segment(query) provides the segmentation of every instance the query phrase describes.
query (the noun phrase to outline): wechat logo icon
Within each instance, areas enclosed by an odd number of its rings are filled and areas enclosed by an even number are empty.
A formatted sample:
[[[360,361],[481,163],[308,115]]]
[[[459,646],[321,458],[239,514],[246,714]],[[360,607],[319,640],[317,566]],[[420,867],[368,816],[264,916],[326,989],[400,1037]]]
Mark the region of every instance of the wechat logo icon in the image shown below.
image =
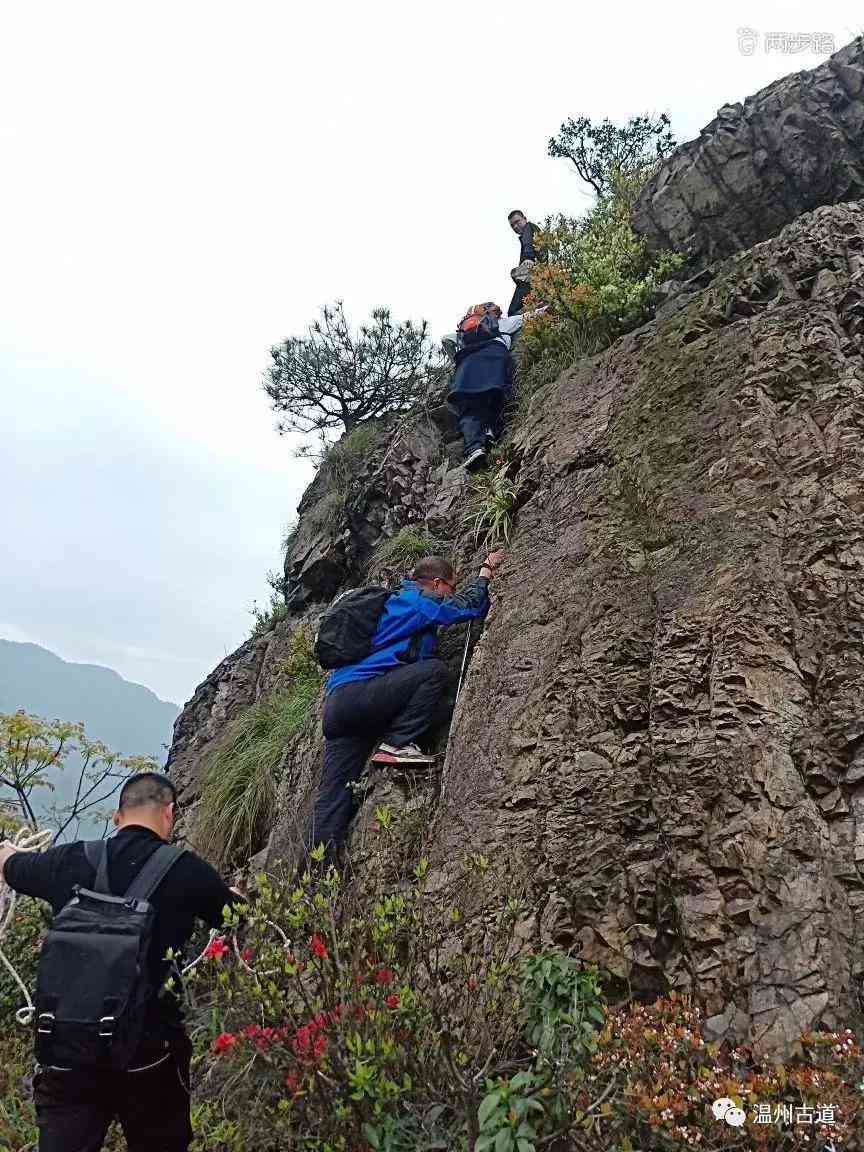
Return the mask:
[[[716,1100],[712,1106],[712,1110],[714,1117],[718,1120],[724,1120],[729,1125],[733,1127],[740,1127],[745,1123],[746,1117],[744,1110],[737,1106],[731,1098],[725,1097]]]

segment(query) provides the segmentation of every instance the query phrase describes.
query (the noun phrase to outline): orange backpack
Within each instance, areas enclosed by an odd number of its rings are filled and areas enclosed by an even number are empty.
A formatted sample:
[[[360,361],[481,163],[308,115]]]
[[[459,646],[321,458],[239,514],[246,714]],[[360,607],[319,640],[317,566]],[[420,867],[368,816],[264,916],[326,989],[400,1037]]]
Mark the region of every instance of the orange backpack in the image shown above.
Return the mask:
[[[487,302],[470,307],[457,328],[457,351],[471,351],[497,338],[500,334],[498,322],[501,315],[501,308],[493,302]]]

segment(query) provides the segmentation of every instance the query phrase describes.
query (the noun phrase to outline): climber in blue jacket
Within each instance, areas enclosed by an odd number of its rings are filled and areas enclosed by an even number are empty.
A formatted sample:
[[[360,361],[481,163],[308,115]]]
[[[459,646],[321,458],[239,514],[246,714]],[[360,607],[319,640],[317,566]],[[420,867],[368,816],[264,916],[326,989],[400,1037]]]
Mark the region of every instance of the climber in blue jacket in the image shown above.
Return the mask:
[[[457,595],[453,566],[441,556],[428,556],[417,563],[410,578],[403,580],[399,591],[386,602],[372,642],[372,653],[358,663],[338,668],[328,677],[323,720],[325,744],[323,773],[306,848],[324,843],[327,862],[332,861],[343,841],[357,806],[351,785],[357,783],[370,756],[376,752],[396,764],[430,764],[434,758],[422,752],[417,742],[431,728],[444,719],[450,674],[446,664],[437,657],[437,629],[485,615],[489,605],[488,585],[503,554],[497,551],[488,555],[476,579]]]

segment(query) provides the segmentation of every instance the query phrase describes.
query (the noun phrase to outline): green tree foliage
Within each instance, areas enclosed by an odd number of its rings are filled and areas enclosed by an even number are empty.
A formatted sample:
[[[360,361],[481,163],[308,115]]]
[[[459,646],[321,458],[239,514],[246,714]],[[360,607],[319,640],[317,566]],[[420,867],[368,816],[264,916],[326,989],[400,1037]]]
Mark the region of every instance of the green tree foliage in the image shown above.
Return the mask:
[[[633,116],[623,128],[606,119],[597,125],[584,117],[564,122],[558,135],[549,141],[549,154],[569,159],[597,195],[592,208],[580,219],[561,215],[547,219],[541,240],[549,259],[533,269],[527,308],[548,304],[548,314],[527,321],[518,354],[521,378],[519,404],[524,413],[527,396],[581,355],[593,354],[651,317],[659,284],[682,266],[683,257],[673,252],[652,252],[632,228],[632,207],[642,187],[660,161],[677,146],[667,117]]]
[[[645,322],[651,315],[658,285],[682,265],[682,256],[671,252],[651,253],[645,241],[632,230],[628,198],[611,197],[598,200],[590,212],[581,218],[558,217],[547,222],[545,234],[550,255],[548,264],[538,266],[532,275],[532,291],[527,305],[549,304],[550,314],[527,321],[521,352],[531,365],[549,353],[566,352],[572,359],[573,353],[592,354],[607,346],[620,335]]]
[[[548,155],[570,160],[582,180],[589,184],[600,198],[621,194],[623,181],[631,195],[634,185],[632,178],[637,176],[642,184],[659,162],[675,149],[677,142],[670,129],[670,118],[663,113],[659,117],[634,116],[621,128],[608,119],[596,124],[586,117],[570,118],[562,124],[558,134],[548,141]]]
[[[267,369],[264,387],[274,410],[282,416],[278,430],[321,433],[342,427],[349,432],[359,424],[410,408],[424,393],[428,373],[436,366],[439,358],[423,321],[419,326],[407,321],[397,325],[386,307],[373,310],[370,320],[353,333],[341,301],[324,307],[320,318],[309,327],[307,336],[291,337],[271,349],[271,363]]]
[[[36,831],[40,825],[39,812],[48,810],[56,842],[68,832],[75,834],[81,822],[102,815],[102,806],[109,802],[125,779],[135,772],[159,769],[156,761],[149,757],[125,757],[112,752],[104,743],[86,738],[83,725],[56,720],[48,721],[19,710],[12,714],[0,714],[0,803],[24,824]],[[58,790],[59,779],[65,775],[63,793],[70,799],[52,805],[44,799]]]

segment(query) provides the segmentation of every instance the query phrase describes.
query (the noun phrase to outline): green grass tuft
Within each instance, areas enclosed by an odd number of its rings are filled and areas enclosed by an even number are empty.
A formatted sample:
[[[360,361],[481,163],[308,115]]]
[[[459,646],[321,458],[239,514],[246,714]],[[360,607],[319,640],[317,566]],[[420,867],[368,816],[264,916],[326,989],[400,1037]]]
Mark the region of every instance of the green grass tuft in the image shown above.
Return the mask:
[[[478,475],[473,484],[473,498],[465,519],[466,526],[470,527],[476,544],[482,548],[492,548],[509,544],[513,526],[513,520],[520,493],[519,484],[507,475],[511,465],[506,461],[497,471]]]
[[[260,699],[234,721],[210,762],[202,790],[200,811],[195,838],[203,852],[217,864],[224,867],[237,860],[247,860],[260,846],[273,821],[281,763],[287,744],[304,726],[313,708],[320,688],[321,672],[312,655],[309,635],[301,628],[292,639],[293,648],[284,670],[290,679],[287,687]]]
[[[392,537],[381,543],[374,551],[372,567],[408,568],[425,556],[436,554],[441,549],[441,541],[421,526],[409,525],[404,527]]]
[[[327,449],[322,460],[322,469],[326,474],[329,492],[337,494],[341,497],[343,505],[347,499],[352,483],[372,456],[379,440],[380,430],[376,423],[360,424]]]

